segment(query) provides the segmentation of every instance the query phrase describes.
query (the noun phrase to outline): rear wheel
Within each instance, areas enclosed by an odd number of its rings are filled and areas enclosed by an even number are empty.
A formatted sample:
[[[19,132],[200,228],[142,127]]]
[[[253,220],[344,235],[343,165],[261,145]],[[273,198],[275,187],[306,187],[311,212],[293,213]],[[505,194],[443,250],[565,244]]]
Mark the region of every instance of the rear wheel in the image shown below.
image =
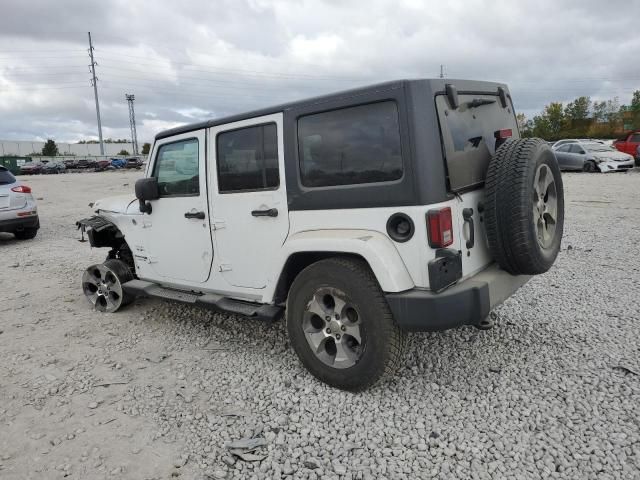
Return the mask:
[[[592,173],[597,171],[597,168],[594,162],[590,161],[586,161],[583,166],[583,171],[588,173]]]
[[[93,265],[86,269],[83,275],[82,282],[82,286],[84,294],[96,310],[109,313],[114,312],[133,301],[133,297],[125,292],[122,285],[133,278],[131,271],[127,265],[123,261],[116,259],[106,260],[103,264]]]
[[[400,362],[406,341],[406,335],[395,323],[383,294],[374,276],[365,261],[342,258],[334,258],[317,262],[303,270],[296,278],[289,292],[287,303],[287,325],[290,342],[300,360],[311,373],[323,382],[338,388],[355,391],[367,388],[383,376],[394,371]]]
[[[37,234],[38,230],[38,228],[33,227],[31,228],[24,228],[23,230],[17,231],[14,232],[15,237],[20,240],[26,240],[35,238]]]

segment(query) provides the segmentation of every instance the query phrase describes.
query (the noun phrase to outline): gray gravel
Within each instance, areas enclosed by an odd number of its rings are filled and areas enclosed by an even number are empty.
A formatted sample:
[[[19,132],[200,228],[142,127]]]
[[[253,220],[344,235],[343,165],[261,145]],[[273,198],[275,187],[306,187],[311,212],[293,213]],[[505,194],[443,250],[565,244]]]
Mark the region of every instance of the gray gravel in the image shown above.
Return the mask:
[[[495,312],[496,328],[485,332],[469,328],[440,333],[415,335],[403,369],[392,379],[358,395],[331,389],[308,375],[289,348],[283,323],[274,326],[155,300],[143,300],[116,314],[95,315],[82,295],[78,284],[84,267],[102,258],[104,252],[76,242],[73,221],[90,211],[85,205],[99,196],[131,191],[136,174],[129,172],[27,178],[40,200],[43,228],[33,242],[18,242],[0,233],[0,407],[0,478],[281,478],[408,479],[433,477],[446,479],[541,478],[591,479],[640,478],[640,255],[640,175],[565,174],[567,209],[566,235],[558,262],[548,274],[534,279]]]

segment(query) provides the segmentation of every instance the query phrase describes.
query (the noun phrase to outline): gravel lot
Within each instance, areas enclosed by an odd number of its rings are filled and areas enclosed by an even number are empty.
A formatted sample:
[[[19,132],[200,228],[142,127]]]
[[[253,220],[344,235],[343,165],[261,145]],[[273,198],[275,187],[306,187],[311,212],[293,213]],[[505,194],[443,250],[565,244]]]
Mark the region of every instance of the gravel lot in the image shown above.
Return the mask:
[[[26,178],[39,200],[42,227],[35,240],[22,242],[0,233],[0,477],[4,479],[43,478],[304,478],[392,479],[439,478],[556,478],[587,479],[640,478],[640,255],[640,175],[633,173],[608,175],[566,174],[566,237],[557,263],[548,274],[535,278],[495,312],[497,327],[485,332],[470,328],[434,334],[415,335],[403,369],[391,380],[361,394],[344,393],[321,384],[304,371],[287,344],[285,328],[154,300],[141,300],[117,314],[94,314],[79,287],[83,268],[103,258],[106,252],[78,242],[74,221],[91,213],[87,203],[97,198],[132,191],[138,172],[107,172]]]

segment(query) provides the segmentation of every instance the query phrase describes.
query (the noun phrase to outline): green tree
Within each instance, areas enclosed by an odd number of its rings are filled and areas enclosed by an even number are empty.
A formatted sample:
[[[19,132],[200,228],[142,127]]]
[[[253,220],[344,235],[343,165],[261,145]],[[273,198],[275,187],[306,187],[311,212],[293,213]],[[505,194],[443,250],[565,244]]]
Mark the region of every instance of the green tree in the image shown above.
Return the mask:
[[[123,156],[128,156],[129,154],[129,152],[128,151],[123,149],[124,150],[121,150],[118,154],[118,155]]]
[[[150,151],[151,145],[149,142],[143,144],[141,153],[144,155],[148,155]]]
[[[640,113],[640,90],[635,90],[633,93],[632,99],[630,107],[631,111],[632,111],[637,114]]]
[[[591,104],[591,99],[587,96],[581,96],[570,102],[566,106],[564,110],[564,116],[569,120],[583,120],[588,118]]]
[[[57,156],[58,154],[58,148],[54,140],[50,139],[49,138],[42,149],[42,155],[45,156]]]

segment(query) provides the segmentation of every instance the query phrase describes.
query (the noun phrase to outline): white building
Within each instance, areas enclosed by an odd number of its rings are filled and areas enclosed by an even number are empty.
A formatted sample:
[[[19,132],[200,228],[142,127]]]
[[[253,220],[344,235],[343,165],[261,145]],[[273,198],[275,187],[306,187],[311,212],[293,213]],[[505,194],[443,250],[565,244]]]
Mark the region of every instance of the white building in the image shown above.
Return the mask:
[[[45,142],[33,141],[16,141],[0,140],[0,156],[28,156],[33,153],[41,153],[44,146]],[[59,155],[66,156],[72,155],[79,156],[100,156],[100,144],[84,144],[56,142],[59,151]],[[105,156],[116,155],[122,150],[125,150],[131,154],[133,153],[133,148],[131,143],[104,143]]]

